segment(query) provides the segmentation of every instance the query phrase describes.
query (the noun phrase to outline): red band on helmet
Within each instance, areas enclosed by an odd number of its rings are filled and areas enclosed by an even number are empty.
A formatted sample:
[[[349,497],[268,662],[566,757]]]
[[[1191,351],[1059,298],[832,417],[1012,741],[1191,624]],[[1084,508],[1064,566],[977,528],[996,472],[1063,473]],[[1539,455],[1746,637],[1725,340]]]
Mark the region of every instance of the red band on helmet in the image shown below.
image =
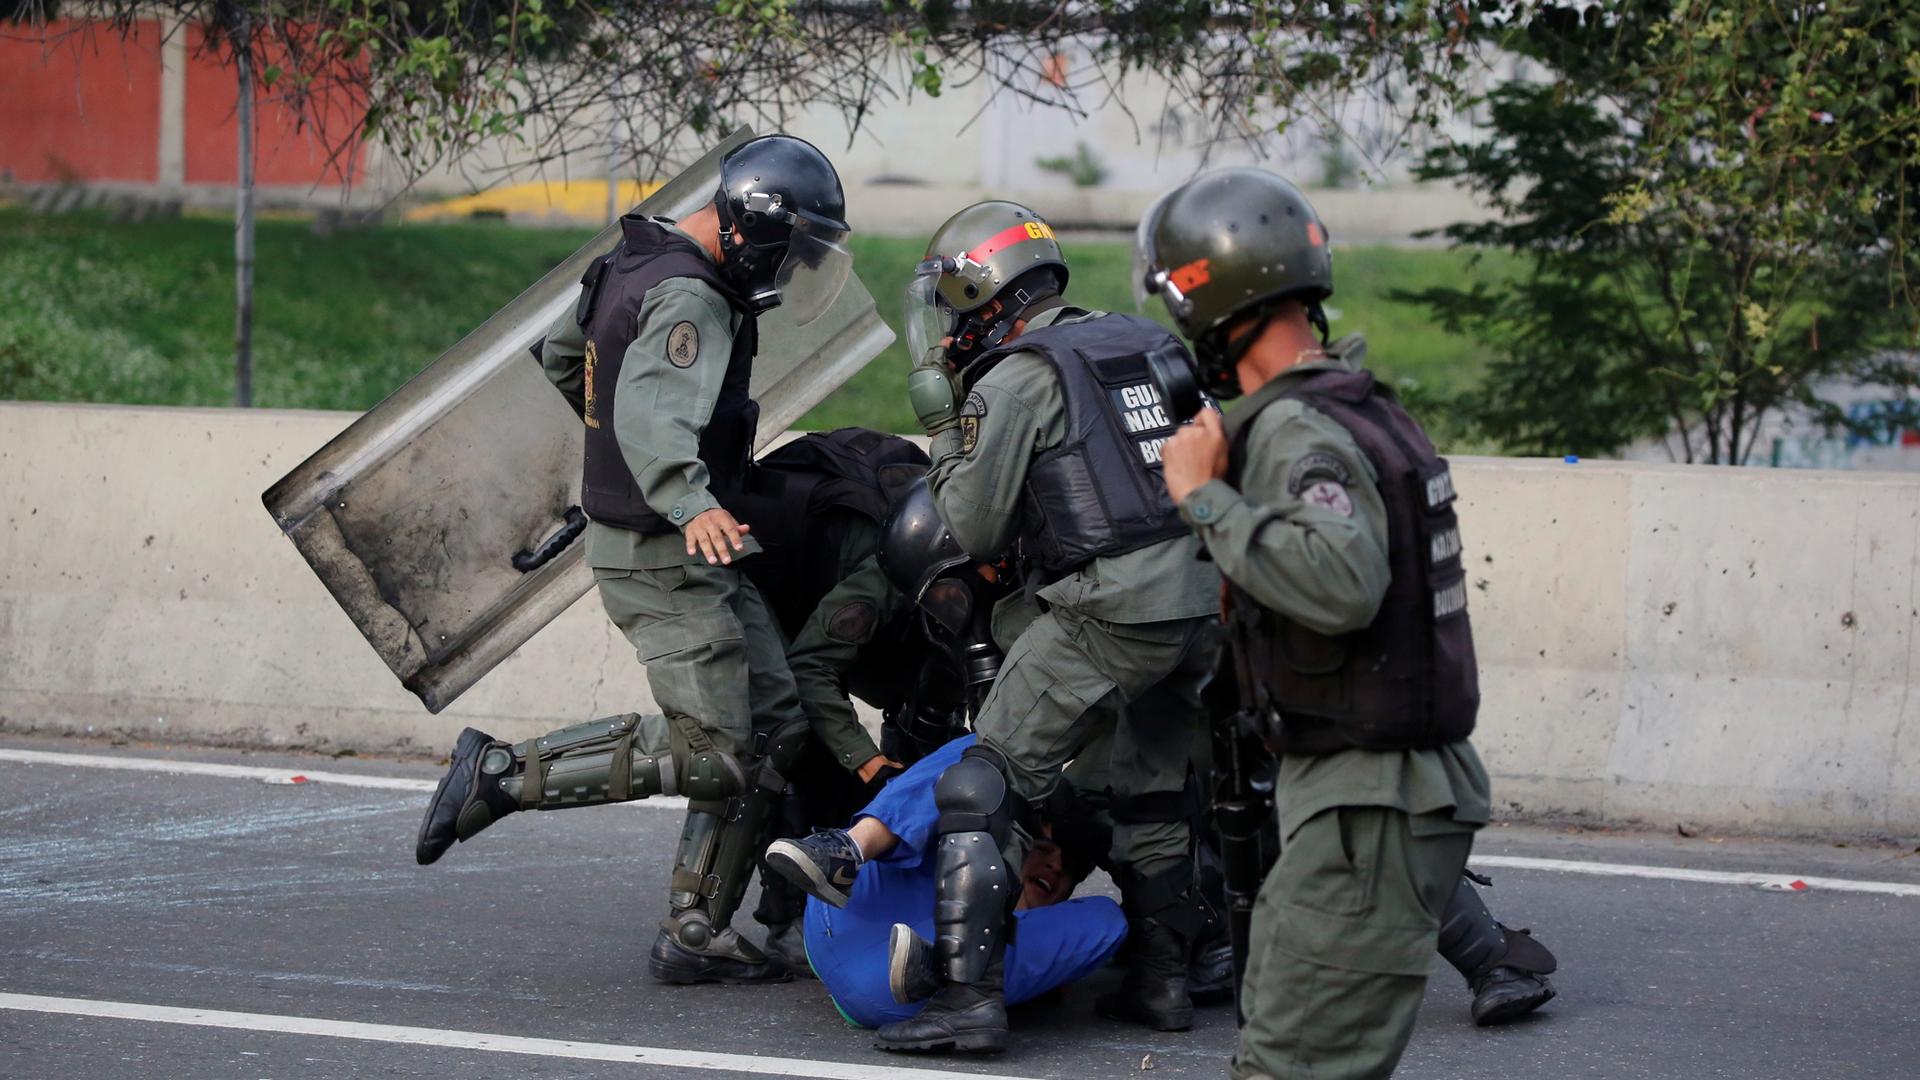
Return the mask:
[[[1017,244],[1032,240],[1053,238],[1053,230],[1044,223],[1036,221],[1013,226],[1000,232],[961,256],[977,263],[983,263],[988,258]],[[1029,225],[1038,227],[1038,236]]]

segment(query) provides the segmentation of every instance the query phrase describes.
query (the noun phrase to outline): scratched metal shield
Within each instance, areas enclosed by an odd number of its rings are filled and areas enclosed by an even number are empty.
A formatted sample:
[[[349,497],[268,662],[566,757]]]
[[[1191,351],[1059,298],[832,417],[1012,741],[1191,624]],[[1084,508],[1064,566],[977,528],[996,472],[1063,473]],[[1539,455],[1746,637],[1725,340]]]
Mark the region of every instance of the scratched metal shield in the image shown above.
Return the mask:
[[[579,503],[582,426],[527,352],[559,314],[575,306],[584,265],[615,244],[617,226],[610,226],[267,491],[263,503],[370,644],[408,689],[436,714],[584,594],[593,584],[577,542],[531,573],[516,569],[512,557],[560,530],[567,511]],[[761,405],[760,450],[891,343],[893,336],[856,276],[828,312],[802,329],[774,310],[762,317],[751,393]],[[751,134],[742,129],[640,204],[645,212],[679,218],[703,205],[717,188],[719,157]]]

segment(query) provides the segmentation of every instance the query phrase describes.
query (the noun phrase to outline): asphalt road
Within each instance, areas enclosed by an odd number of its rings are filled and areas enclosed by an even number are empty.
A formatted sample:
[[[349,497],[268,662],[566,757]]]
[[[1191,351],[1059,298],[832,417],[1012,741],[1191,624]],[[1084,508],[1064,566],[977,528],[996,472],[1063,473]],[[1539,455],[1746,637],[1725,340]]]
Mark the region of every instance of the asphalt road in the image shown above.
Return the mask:
[[[994,1059],[904,1059],[881,1054],[836,1014],[816,982],[752,988],[654,986],[645,976],[645,955],[661,910],[677,815],[657,808],[612,807],[515,816],[428,869],[413,865],[411,849],[422,793],[0,760],[0,1077],[432,1077],[487,1075],[669,1078],[753,1074],[917,1079],[914,1068],[1035,1077],[1219,1076],[1233,1039],[1229,1009],[1207,1009],[1194,1032],[1162,1036],[1095,1018],[1091,999],[1114,974],[1104,971],[1050,1005],[1016,1012],[1014,1049]],[[1751,885],[1499,868],[1489,901],[1507,923],[1530,926],[1562,956],[1561,997],[1532,1020],[1490,1031],[1471,1026],[1460,980],[1439,963],[1401,1076],[1422,1078],[1657,1077],[1920,1077],[1920,897],[1821,889],[1784,893]],[[1856,847],[1513,827],[1488,829],[1477,854],[1920,883],[1915,847]],[[263,765],[431,780],[432,766],[10,739],[6,748]],[[650,1054],[642,1048],[782,1059],[757,1063]],[[109,1015],[124,1005],[195,1011]]]

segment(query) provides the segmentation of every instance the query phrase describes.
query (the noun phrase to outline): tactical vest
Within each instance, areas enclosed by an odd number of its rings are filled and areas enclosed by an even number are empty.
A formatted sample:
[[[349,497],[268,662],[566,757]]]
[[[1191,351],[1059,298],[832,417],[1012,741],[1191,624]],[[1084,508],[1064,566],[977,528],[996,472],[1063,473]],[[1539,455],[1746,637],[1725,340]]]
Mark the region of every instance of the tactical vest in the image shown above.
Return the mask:
[[[850,514],[881,524],[896,493],[926,473],[930,463],[924,451],[904,438],[858,428],[845,428],[830,432],[805,435],[772,450],[751,466],[742,488],[721,497],[722,504],[739,520],[750,525],[763,550],[739,564],[762,594],[789,637],[796,635],[825,594],[839,583],[843,543]]]
[[[699,457],[709,472],[709,491],[720,501],[743,485],[752,451],[759,406],[748,395],[757,337],[756,319],[720,277],[712,261],[694,244],[642,215],[621,218],[622,240],[612,251],[594,260],[582,278],[582,295],[575,315],[587,338],[584,421],[586,426],[582,507],[593,520],[651,535],[670,533],[678,528],[646,503],[623,457],[614,429],[615,399],[625,355],[636,334],[645,295],[654,287],[672,278],[691,278],[707,283],[742,316],[718,399],[699,440]],[[665,356],[638,357],[638,362],[665,364],[675,361]]]
[[[1312,373],[1256,410],[1283,398],[1297,399],[1327,415],[1346,429],[1373,465],[1387,514],[1391,581],[1379,612],[1367,628],[1338,636],[1322,635],[1263,607],[1250,593],[1228,581],[1227,630],[1241,676],[1245,706],[1278,716],[1269,744],[1277,753],[1327,753],[1350,748],[1390,750],[1438,747],[1466,738],[1474,729],[1479,696],[1453,483],[1447,462],[1439,457],[1422,429],[1368,372],[1331,370]],[[1243,417],[1231,447],[1227,480],[1239,487],[1255,413]]]
[[[1008,354],[1030,351],[1046,358],[1058,375],[1066,407],[1067,433],[1059,445],[1037,455],[1029,470],[1021,505],[1020,553],[1030,582],[1050,583],[1098,558],[1127,553],[1189,533],[1166,491],[1159,454],[1176,429],[1149,374],[1146,355],[1159,347],[1183,348],[1167,330],[1145,319],[1118,313],[1102,317],[1035,328],[983,355],[969,370],[974,380]]]

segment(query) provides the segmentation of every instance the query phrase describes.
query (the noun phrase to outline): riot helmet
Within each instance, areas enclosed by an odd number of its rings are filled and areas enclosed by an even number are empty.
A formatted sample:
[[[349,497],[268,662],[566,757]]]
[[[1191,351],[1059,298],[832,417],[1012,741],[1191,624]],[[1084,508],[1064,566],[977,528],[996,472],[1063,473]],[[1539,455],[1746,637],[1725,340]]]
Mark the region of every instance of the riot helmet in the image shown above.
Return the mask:
[[[783,305],[796,325],[804,326],[822,315],[838,296],[851,269],[851,254],[844,243],[849,232],[842,185],[831,162],[812,144],[793,136],[774,134],[751,139],[734,148],[721,160],[721,183],[714,199],[723,258],[721,274],[757,313]]]
[[[937,513],[927,480],[923,476],[897,499],[883,524],[878,563],[893,585],[913,603],[930,640],[956,663],[975,707],[998,674],[1003,658],[992,637],[993,604],[1011,589],[1003,575],[984,576],[975,570],[976,560],[961,548]]]
[[[959,546],[938,514],[924,474],[896,498],[882,526],[881,545],[877,554],[879,566],[894,586],[913,603],[919,603],[928,585],[948,571],[971,562],[970,556]]]
[[[1329,331],[1321,303],[1333,294],[1332,269],[1327,229],[1305,196],[1291,182],[1261,168],[1233,167],[1203,174],[1165,195],[1146,212],[1135,234],[1133,278],[1137,299],[1158,295],[1182,332],[1194,344],[1204,388],[1221,399],[1232,399],[1241,393],[1236,371],[1240,356],[1284,301],[1300,302],[1325,341]],[[1260,325],[1229,343],[1227,330],[1247,315],[1259,317]]]
[[[1024,312],[1039,300],[1060,294],[1067,282],[1067,265],[1052,228],[1031,208],[1007,201],[985,201],[965,208],[948,219],[935,233],[907,289],[906,314],[910,360],[918,366],[936,349],[955,371],[964,371],[977,357],[1003,342]]]

